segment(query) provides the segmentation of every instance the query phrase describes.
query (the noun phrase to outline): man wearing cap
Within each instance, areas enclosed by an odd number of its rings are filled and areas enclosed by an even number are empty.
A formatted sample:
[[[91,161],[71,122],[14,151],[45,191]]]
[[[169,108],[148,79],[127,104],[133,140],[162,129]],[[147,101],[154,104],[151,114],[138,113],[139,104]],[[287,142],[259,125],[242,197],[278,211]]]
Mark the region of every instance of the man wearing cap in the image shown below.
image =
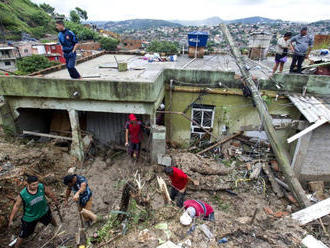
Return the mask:
[[[192,221],[192,218],[197,217],[203,217],[204,220],[214,221],[214,211],[212,207],[208,204],[202,201],[196,200],[186,200],[184,203],[184,207],[186,210],[180,218],[180,223],[184,225],[190,225]]]
[[[16,199],[16,201],[9,218],[9,227],[13,226],[13,220],[21,205],[23,205],[23,216],[21,220],[21,230],[19,236],[15,245],[15,248],[20,247],[23,242],[23,240],[30,236],[34,232],[36,225],[40,222],[46,226],[50,223],[54,226],[58,225],[52,215],[50,208],[47,201],[46,196],[50,198],[54,201],[56,206],[60,205],[59,204],[54,194],[43,184],[39,182],[38,177],[34,176],[28,176],[27,181],[27,185],[20,193]]]
[[[130,114],[129,117],[129,121],[127,121],[125,127],[126,131],[125,136],[125,146],[129,146],[128,151],[130,156],[135,159],[138,159],[140,151],[141,142],[142,138],[142,131],[143,125],[142,127],[142,122],[137,120],[136,116],[134,114]]]
[[[307,34],[307,27],[303,27],[305,28],[302,28],[299,35],[294,36],[291,40],[291,45],[293,46],[294,52],[292,59],[292,62],[290,68],[290,73],[294,72],[301,73],[302,65],[304,59],[309,57],[310,52],[313,46],[313,38],[308,35]],[[294,70],[297,65],[297,69],[296,71]]]
[[[91,211],[92,207],[92,192],[89,186],[88,187],[88,182],[86,178],[82,176],[76,174],[72,174],[74,175],[67,175],[63,178],[63,182],[67,187],[65,199],[65,204],[67,207],[68,203],[68,199],[73,189],[74,194],[73,196],[73,200],[78,203],[78,211],[80,212],[84,209],[90,211]],[[90,221],[92,222],[93,220],[90,215],[89,215],[84,212],[83,211],[82,216],[83,216],[85,221]]]
[[[186,188],[189,181],[191,181],[195,184],[196,184],[192,179],[181,170],[179,168],[173,167],[165,167],[164,170],[165,174],[170,177],[171,183],[170,197],[173,202],[177,196],[177,206],[181,208],[183,205],[184,198],[186,194]]]

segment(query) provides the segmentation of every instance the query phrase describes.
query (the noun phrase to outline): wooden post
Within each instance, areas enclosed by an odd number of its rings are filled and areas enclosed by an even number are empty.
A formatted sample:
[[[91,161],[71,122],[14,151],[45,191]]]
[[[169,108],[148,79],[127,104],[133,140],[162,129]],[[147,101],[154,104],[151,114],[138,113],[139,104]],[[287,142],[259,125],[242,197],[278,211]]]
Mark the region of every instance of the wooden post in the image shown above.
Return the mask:
[[[220,24],[223,35],[228,43],[230,47],[232,54],[236,61],[236,63],[239,68],[245,82],[246,82],[252,93],[252,96],[259,114],[262,123],[266,132],[276,158],[279,163],[281,170],[284,174],[287,182],[290,188],[295,195],[301,207],[306,207],[311,205],[300,183],[294,173],[291,167],[287,152],[279,140],[275,130],[272,124],[272,119],[262,98],[252,78],[250,72],[246,68],[242,57],[240,53],[234,44],[232,37],[227,28],[226,24]]]

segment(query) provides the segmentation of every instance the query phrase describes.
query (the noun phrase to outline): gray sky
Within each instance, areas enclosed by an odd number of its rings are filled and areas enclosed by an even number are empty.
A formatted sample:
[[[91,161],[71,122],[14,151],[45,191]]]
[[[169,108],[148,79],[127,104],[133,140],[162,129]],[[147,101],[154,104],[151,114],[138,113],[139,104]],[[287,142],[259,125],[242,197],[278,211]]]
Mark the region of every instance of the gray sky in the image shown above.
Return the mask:
[[[186,20],[197,20],[217,16],[225,20],[235,19],[254,16],[260,16],[269,18],[303,22],[311,22],[321,20],[330,19],[330,0],[201,0],[197,1],[189,0],[167,0],[165,1],[155,0],[94,0],[31,0],[36,3],[41,3],[45,2],[56,8],[56,11],[68,15],[69,11],[77,6],[88,11],[89,20],[103,20],[107,21],[112,20],[116,21],[136,18],[157,19],[171,20],[175,19]]]

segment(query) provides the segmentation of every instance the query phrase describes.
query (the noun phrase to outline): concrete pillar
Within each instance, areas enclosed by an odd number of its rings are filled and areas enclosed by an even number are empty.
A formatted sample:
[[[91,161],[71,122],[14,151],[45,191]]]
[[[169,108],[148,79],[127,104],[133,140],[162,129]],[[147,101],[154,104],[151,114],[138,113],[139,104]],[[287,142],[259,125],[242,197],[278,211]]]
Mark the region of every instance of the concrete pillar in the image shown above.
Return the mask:
[[[9,135],[13,135],[17,134],[18,131],[11,111],[10,108],[9,104],[8,104],[5,99],[4,102],[0,104],[0,124],[4,132]]]
[[[72,135],[71,154],[76,157],[77,157],[79,161],[82,161],[84,159],[83,144],[80,129],[79,120],[78,111],[72,109],[68,111],[71,125]]]
[[[166,152],[166,130],[165,126],[152,125],[152,133],[151,152],[151,159],[153,163],[157,163],[159,154],[160,155],[164,155]]]

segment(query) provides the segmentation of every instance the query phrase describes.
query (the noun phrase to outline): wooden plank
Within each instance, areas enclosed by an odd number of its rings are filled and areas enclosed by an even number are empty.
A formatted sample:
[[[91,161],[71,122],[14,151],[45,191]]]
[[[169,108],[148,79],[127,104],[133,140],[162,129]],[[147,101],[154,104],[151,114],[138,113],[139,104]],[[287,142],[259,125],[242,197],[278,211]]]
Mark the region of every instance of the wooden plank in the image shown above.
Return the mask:
[[[237,133],[228,137],[226,137],[222,140],[207,148],[197,153],[197,155],[200,155],[213,148],[226,142],[242,134],[244,132],[240,132],[238,133]]]
[[[328,248],[328,246],[324,244],[324,243],[316,239],[311,235],[307,235],[302,241],[302,244],[308,248]]]
[[[301,210],[292,214],[291,217],[292,218],[296,220],[301,224],[299,225],[304,225],[312,221],[320,218],[329,214],[330,214],[330,198],[326,198],[328,199],[319,202],[311,206]]]
[[[72,141],[72,138],[68,137],[66,137],[54,135],[42,133],[40,133],[29,131],[23,130],[23,134],[31,135],[36,136],[45,137],[59,139],[63,140],[67,140]]]
[[[327,122],[329,121],[323,118],[313,124],[307,128],[298,133],[291,137],[287,139],[287,142],[290,143],[301,137],[306,134],[310,132]]]

